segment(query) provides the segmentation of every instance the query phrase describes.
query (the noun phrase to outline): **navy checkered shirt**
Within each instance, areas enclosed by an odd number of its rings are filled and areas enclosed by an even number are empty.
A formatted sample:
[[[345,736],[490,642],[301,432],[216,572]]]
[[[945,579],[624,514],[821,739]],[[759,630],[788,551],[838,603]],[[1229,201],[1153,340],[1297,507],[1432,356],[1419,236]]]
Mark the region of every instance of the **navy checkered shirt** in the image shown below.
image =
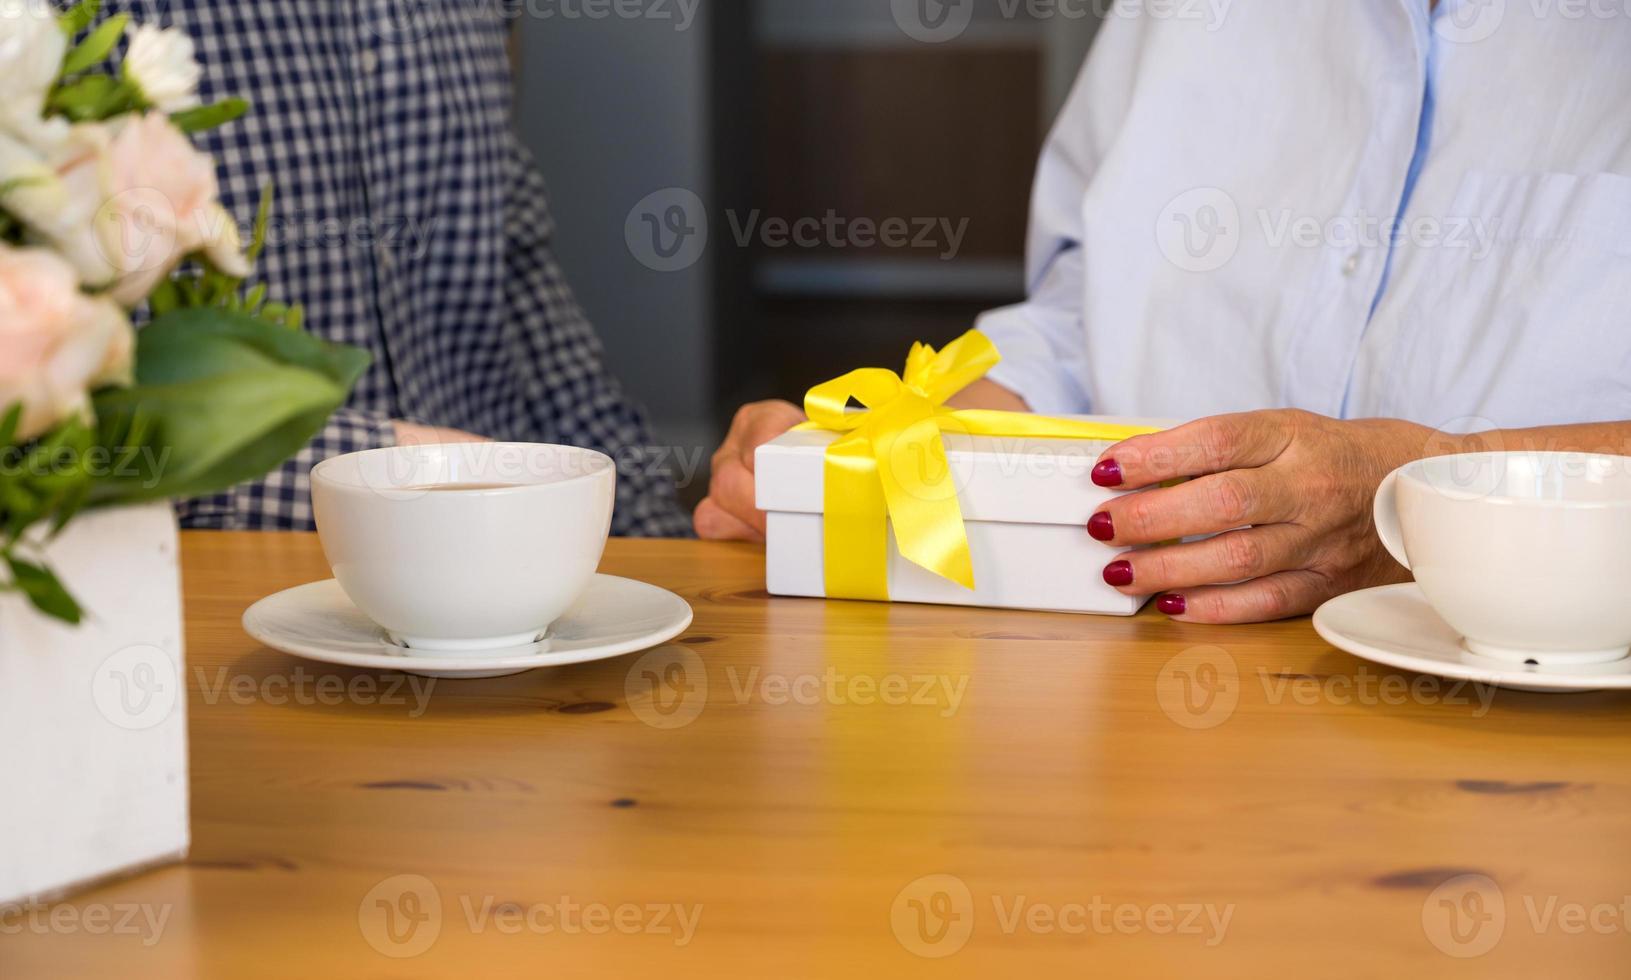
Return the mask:
[[[253,103],[249,116],[200,137],[200,146],[218,158],[223,204],[245,227],[252,222],[263,185],[275,185],[275,208],[255,279],[268,281],[271,298],[303,303],[309,331],[369,350],[374,362],[343,407],[306,449],[263,479],[179,505],[185,526],[218,528],[310,529],[309,469],[326,456],[393,445],[393,418],[457,428],[505,441],[564,443],[601,450],[619,463],[614,534],[646,536],[684,535],[690,531],[644,417],[604,366],[601,346],[552,253],[553,226],[542,177],[510,127],[512,91],[507,48],[513,3],[508,0],[111,0],[101,16],[130,11],[138,21],[182,28],[194,38],[204,71],[200,94],[206,103],[234,94]]]

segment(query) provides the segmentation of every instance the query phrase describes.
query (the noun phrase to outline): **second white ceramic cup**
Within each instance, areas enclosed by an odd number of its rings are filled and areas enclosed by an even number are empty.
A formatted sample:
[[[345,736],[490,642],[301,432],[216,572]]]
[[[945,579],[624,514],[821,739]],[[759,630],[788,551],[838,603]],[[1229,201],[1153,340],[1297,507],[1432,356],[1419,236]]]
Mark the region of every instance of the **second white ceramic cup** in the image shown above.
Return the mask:
[[[597,568],[608,536],[614,501],[616,470],[611,458],[590,450],[548,445],[474,443],[383,449],[328,459],[312,469],[312,500],[321,543],[339,584],[358,607],[410,652],[439,655],[514,647],[534,642],[581,596]]]
[[[1512,452],[1437,457],[1411,462],[1384,479],[1375,498],[1375,523],[1382,542],[1397,561],[1411,569],[1428,603],[1460,634],[1469,652],[1505,662],[1543,666],[1570,666],[1617,661],[1631,651],[1631,458],[1591,454]]]

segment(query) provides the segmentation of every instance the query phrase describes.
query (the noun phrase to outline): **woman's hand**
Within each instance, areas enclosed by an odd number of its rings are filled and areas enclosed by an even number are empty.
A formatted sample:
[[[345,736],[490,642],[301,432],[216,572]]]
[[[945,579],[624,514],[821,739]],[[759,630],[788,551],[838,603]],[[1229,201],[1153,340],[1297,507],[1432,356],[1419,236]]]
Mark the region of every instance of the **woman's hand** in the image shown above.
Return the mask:
[[[754,471],[756,450],[759,446],[776,438],[806,420],[805,413],[786,401],[766,401],[743,406],[736,414],[725,440],[712,458],[709,494],[697,507],[693,519],[698,536],[705,539],[763,541],[765,529],[765,514],[757,509]]]
[[[1365,587],[1407,580],[1409,575],[1384,551],[1372,528],[1373,497],[1383,477],[1410,460],[1453,450],[1453,438],[1413,424],[1394,420],[1340,421],[1300,411],[1262,411],[1204,419],[1163,433],[1136,437],[1107,450],[1092,473],[1095,484],[1122,489],[1156,488],[1114,500],[1088,523],[1095,539],[1128,548],[1208,534],[1219,535],[1207,540],[1128,552],[1105,569],[1105,580],[1129,596],[1159,593],[1158,609],[1182,621],[1208,623],[1260,622],[1308,613],[1333,596]],[[1167,488],[1157,485],[1186,476],[1190,481]]]

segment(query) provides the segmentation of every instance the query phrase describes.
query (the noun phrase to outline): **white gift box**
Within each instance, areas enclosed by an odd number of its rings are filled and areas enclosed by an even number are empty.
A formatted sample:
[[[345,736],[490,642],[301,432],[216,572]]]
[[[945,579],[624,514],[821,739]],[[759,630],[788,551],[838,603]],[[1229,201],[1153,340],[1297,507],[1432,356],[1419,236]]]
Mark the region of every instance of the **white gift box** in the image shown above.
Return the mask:
[[[972,591],[903,559],[889,533],[888,585],[891,601],[998,607],[1129,616],[1139,611],[1148,597],[1128,597],[1103,582],[1103,570],[1120,551],[1090,537],[1086,522],[1118,492],[1096,486],[1090,471],[1111,443],[1086,440],[974,436],[946,433],[943,439],[969,542],[976,586]],[[758,507],[767,513],[766,590],[780,596],[825,597],[823,495],[825,450],[839,435],[828,431],[793,431],[757,449],[755,468]],[[1118,418],[1092,418],[1103,423],[1166,428],[1171,422]]]
[[[184,857],[189,844],[186,695],[182,671],[182,623],[176,522],[168,502],[83,513],[43,549],[46,560],[83,608],[83,622],[73,627],[43,616],[17,594],[0,594],[0,742],[6,753],[7,798],[0,815],[0,911],[9,903],[45,900],[102,879]]]

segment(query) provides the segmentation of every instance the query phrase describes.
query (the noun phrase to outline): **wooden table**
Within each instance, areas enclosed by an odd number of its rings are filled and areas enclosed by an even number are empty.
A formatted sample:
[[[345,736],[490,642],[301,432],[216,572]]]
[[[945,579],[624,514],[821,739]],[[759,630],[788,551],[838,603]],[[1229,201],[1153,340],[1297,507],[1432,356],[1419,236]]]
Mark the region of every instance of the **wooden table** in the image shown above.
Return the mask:
[[[194,845],[191,861],[72,897],[73,913],[141,914],[122,931],[30,929],[0,917],[0,977],[836,976],[868,969],[878,976],[1626,976],[1631,973],[1631,699],[1621,695],[1552,696],[1468,689],[1379,669],[1326,647],[1304,621],[1232,629],[1178,625],[1150,612],[1134,620],[769,598],[756,547],[678,542],[613,542],[603,569],[669,586],[695,605],[695,626],[679,640],[647,655],[497,680],[435,683],[426,700],[400,677],[313,665],[260,647],[239,630],[239,614],[256,597],[328,574],[312,536],[197,533],[185,537]],[[8,805],[29,805],[27,787],[11,787]]]

